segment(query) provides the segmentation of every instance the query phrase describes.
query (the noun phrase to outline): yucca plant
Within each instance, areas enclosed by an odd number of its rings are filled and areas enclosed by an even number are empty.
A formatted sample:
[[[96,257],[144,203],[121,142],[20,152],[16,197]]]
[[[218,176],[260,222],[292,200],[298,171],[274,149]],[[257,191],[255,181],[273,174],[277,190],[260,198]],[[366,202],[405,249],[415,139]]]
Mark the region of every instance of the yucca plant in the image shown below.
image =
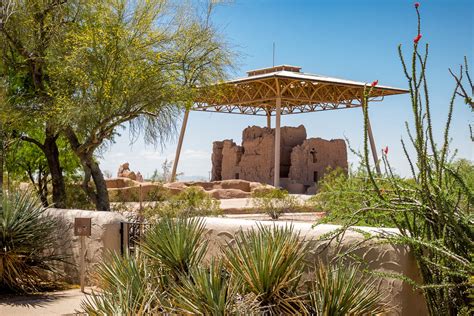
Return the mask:
[[[237,232],[234,244],[228,243],[224,250],[225,256],[225,261],[231,272],[242,280],[245,293],[252,293],[255,297],[264,313],[290,314],[301,313],[304,309],[304,304],[297,294],[297,289],[304,267],[304,257],[307,251],[307,245],[294,230],[292,226],[268,226],[260,225],[255,229]]]
[[[127,255],[123,257],[114,253],[108,255],[107,259],[97,265],[95,274],[97,282],[102,291],[94,292],[81,303],[81,308],[89,315],[148,315],[162,311],[166,301],[153,280],[159,280],[158,276],[153,268],[149,268],[145,259],[140,254],[135,257]]]
[[[207,249],[207,244],[204,236],[205,228],[203,219],[199,218],[162,218],[147,232],[145,239],[141,244],[143,251],[148,257],[169,270],[169,272],[177,281],[182,274],[187,275],[192,267],[196,267],[201,261]]]
[[[385,312],[387,311],[386,305],[382,304],[383,293],[378,292],[373,280],[369,278],[363,278],[359,273],[357,267],[353,265],[345,266],[341,264],[327,267],[320,263],[315,270],[315,277],[310,283],[308,291],[308,310],[311,315],[329,315],[333,316],[352,315],[372,315]]]
[[[239,280],[228,272],[221,261],[213,260],[208,267],[192,268],[189,276],[182,276],[180,285],[172,288],[171,293],[173,304],[177,310],[186,313],[204,315],[232,315],[245,308],[247,314],[252,311],[252,304],[244,306],[238,299],[239,295],[240,284]]]
[[[57,222],[51,218],[44,215],[45,209],[34,193],[24,192],[7,192],[2,195],[0,214],[0,288],[15,291],[33,291],[39,289],[47,279],[48,272],[55,272],[55,263],[63,260],[64,256],[55,254],[53,250],[56,243]]]

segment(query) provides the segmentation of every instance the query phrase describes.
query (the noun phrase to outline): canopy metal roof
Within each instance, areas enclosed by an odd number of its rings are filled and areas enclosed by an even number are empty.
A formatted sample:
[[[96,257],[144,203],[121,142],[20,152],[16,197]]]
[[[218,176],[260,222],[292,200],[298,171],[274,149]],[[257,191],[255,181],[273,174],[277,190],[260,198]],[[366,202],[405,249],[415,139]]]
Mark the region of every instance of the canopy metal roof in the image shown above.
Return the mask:
[[[369,84],[361,82],[300,72],[301,68],[289,65],[282,65],[273,67],[249,71],[247,77],[232,80],[199,89],[200,93],[191,110],[267,116],[275,114],[277,98],[281,98],[281,115],[358,107],[361,107],[364,90]],[[381,101],[386,95],[406,94],[409,90],[392,87],[378,85],[371,90],[370,102]]]

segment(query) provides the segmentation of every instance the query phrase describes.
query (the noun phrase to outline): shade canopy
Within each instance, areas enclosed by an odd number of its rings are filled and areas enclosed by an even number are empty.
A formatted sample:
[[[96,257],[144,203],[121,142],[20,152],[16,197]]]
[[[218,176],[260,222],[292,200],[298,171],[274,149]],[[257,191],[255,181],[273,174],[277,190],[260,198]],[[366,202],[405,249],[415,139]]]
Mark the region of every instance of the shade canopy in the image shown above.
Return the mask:
[[[362,106],[362,100],[367,83],[348,80],[306,73],[302,73],[300,67],[285,65],[281,65],[247,72],[248,76],[202,88],[191,110],[267,116],[276,114],[276,99],[281,98],[281,115],[302,113],[358,107]],[[369,101],[381,101],[385,96],[408,93],[408,90],[386,86],[377,86],[372,89]]]
[[[369,84],[360,82],[318,75],[302,73],[300,67],[285,65],[249,71],[247,77],[199,88],[197,96],[192,107],[185,112],[173,166],[171,180],[175,180],[179,158],[188,119],[189,111],[202,111],[249,115],[259,115],[267,117],[267,127],[271,128],[271,116],[275,115],[274,186],[279,188],[280,178],[280,135],[281,115],[292,114],[361,107],[365,90]],[[385,86],[376,85],[370,93],[369,102],[382,101],[385,96],[408,93],[408,90]],[[369,119],[367,119],[368,134],[375,166],[380,175],[380,170],[375,143]]]

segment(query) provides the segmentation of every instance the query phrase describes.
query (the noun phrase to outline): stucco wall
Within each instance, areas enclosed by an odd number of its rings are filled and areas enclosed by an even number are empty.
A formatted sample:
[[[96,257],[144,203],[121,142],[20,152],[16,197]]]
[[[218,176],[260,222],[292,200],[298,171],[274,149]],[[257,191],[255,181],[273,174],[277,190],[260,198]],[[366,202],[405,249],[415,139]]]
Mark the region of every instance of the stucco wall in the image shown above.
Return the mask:
[[[87,274],[89,276],[95,264],[101,261],[106,251],[115,251],[120,252],[120,222],[126,220],[118,213],[77,210],[49,209],[48,215],[59,219],[61,223],[61,229],[58,233],[60,240],[57,251],[61,253],[71,255],[69,264],[64,264],[57,267],[63,272],[63,276],[57,276],[58,279],[73,283],[79,283],[79,256],[80,238],[73,236],[74,217],[92,217],[92,236],[86,238],[87,254],[86,252]],[[337,253],[346,251],[358,244],[353,254],[362,258],[367,262],[369,269],[381,272],[402,274],[415,280],[420,280],[419,272],[415,261],[407,249],[389,244],[365,243],[361,247],[359,244],[363,239],[360,233],[347,231],[339,249],[334,243],[325,248],[317,239],[321,236],[338,228],[336,225],[319,225],[313,228],[312,223],[293,222],[294,230],[300,232],[301,237],[311,245],[306,259],[315,264],[321,261],[326,262],[333,258]],[[390,315],[412,315],[419,316],[427,314],[425,303],[421,293],[413,291],[412,287],[398,279],[382,278],[377,281],[378,289],[385,294],[385,300],[392,308]],[[268,225],[288,225],[288,222],[280,221],[260,221],[217,217],[205,218],[209,248],[207,259],[222,255],[221,249],[226,246],[226,242],[231,242],[235,233],[241,229],[246,230],[259,224]],[[386,233],[393,233],[397,230],[365,227],[357,227],[374,235],[383,230]],[[306,272],[304,279],[312,278],[312,270]]]
[[[421,280],[415,260],[405,248],[388,244],[366,244],[362,247],[358,246],[352,253],[364,259],[368,264],[369,269],[381,272],[402,274],[416,280]],[[319,225],[313,228],[311,223],[293,222],[294,229],[299,232],[304,239],[311,244],[307,259],[311,263],[316,264],[321,261],[326,262],[332,258],[339,252],[344,252],[359,244],[363,239],[360,233],[347,232],[339,250],[333,242],[327,249],[317,239],[324,234],[332,231],[340,227],[335,225]],[[427,315],[427,311],[424,299],[420,292],[415,292],[410,285],[398,279],[380,278],[376,283],[380,291],[386,294],[385,301],[393,308],[388,315],[412,315],[416,316]],[[227,242],[232,243],[233,236],[240,229],[246,230],[252,227],[256,227],[257,223],[268,225],[288,225],[288,222],[256,221],[252,220],[221,218],[206,218],[206,226],[208,230],[209,246],[208,258],[221,255],[221,247],[225,247]],[[376,233],[382,229],[358,227],[367,232]],[[312,270],[305,274],[304,279],[311,278]],[[383,229],[385,232],[394,233],[395,229]]]
[[[120,252],[120,247],[121,243],[120,236],[120,222],[125,221],[124,217],[117,213],[67,209],[49,209],[45,215],[58,219],[60,226],[58,233],[59,240],[58,241],[57,252],[68,256],[68,263],[58,264],[57,268],[62,274],[55,275],[54,278],[71,283],[79,284],[80,278],[79,261],[80,241],[80,237],[74,236],[74,219],[77,217],[90,217],[92,225],[91,237],[85,237],[86,251],[86,283],[90,281],[90,273],[93,269],[94,265],[102,260],[103,256],[109,251],[115,251]]]

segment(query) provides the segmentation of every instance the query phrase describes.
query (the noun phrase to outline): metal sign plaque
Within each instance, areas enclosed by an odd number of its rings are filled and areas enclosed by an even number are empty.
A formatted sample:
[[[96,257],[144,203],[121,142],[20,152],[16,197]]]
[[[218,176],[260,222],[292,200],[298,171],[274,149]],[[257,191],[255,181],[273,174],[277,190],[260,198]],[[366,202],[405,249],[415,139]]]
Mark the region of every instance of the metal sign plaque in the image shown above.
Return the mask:
[[[74,235],[77,236],[91,236],[91,218],[75,218],[74,227]]]

